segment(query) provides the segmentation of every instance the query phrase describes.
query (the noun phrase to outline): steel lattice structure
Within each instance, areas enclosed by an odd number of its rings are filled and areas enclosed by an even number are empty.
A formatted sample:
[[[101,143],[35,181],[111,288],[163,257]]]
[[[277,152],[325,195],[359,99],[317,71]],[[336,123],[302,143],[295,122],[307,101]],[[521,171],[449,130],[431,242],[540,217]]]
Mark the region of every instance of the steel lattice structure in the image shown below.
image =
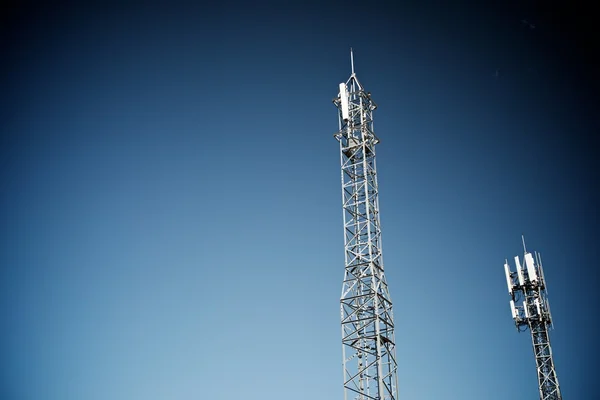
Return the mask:
[[[352,59],[352,73],[347,82],[340,84],[340,93],[334,101],[339,113],[339,131],[334,135],[340,144],[343,217],[345,249],[345,273],[341,297],[341,326],[342,330],[344,398],[360,400],[374,399],[383,400],[397,400],[397,365],[395,353],[394,327],[391,302],[383,266],[378,197],[378,188],[375,158],[375,145],[380,143],[373,130],[373,112],[377,106],[355,76]]]
[[[507,260],[504,266],[509,294],[511,295],[511,311],[517,330],[521,332],[529,328],[532,338],[534,354],[536,362],[540,400],[562,400],[560,389],[554,365],[548,330],[552,325],[552,320],[541,259],[541,256],[537,253],[532,254],[527,252],[523,239],[524,256],[522,265],[518,256],[514,256],[517,272],[511,272]],[[516,304],[522,300],[522,304]]]

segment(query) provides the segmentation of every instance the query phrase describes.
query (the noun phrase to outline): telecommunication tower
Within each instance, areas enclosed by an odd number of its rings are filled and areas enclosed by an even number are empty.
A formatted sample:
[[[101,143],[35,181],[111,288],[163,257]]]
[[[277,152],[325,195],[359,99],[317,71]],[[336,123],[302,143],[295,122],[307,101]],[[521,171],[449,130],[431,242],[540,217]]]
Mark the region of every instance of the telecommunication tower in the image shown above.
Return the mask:
[[[529,329],[531,333],[534,353],[537,369],[540,400],[562,400],[558,381],[554,365],[548,331],[553,326],[545,279],[540,254],[534,251],[534,256],[526,250],[524,239],[523,237],[524,263],[521,263],[518,256],[514,257],[517,272],[511,272],[507,259],[504,265],[509,295],[511,296],[510,305],[513,319],[519,332]]]
[[[380,142],[373,130],[373,112],[377,106],[358,80],[354,71],[353,54],[351,49],[352,74],[346,83],[340,83],[338,97],[333,101],[339,112],[339,131],[333,135],[340,143],[342,196],[345,255],[345,271],[341,296],[341,317],[343,364],[344,399],[365,400],[369,399],[386,400],[397,400],[397,372],[392,305],[384,273],[382,254],[377,178],[375,158],[375,145]]]

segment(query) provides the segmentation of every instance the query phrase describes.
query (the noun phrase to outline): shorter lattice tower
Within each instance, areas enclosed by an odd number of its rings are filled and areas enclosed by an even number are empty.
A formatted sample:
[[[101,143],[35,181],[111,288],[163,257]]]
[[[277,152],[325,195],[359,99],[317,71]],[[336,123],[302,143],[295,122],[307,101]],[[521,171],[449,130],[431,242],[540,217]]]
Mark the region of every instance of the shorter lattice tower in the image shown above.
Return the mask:
[[[509,295],[511,296],[510,305],[513,319],[519,333],[529,328],[532,338],[534,354],[536,362],[540,400],[562,400],[558,381],[554,365],[548,330],[553,326],[540,254],[534,251],[534,256],[526,250],[524,239],[522,236],[524,253],[523,265],[520,261],[518,256],[514,257],[517,272],[511,272],[507,259],[504,265]]]

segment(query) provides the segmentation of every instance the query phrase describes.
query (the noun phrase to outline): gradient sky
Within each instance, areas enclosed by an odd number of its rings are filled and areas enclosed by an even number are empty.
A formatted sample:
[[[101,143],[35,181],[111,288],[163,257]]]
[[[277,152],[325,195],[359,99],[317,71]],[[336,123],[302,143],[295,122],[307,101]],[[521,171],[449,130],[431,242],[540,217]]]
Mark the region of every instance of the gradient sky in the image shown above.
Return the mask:
[[[354,47],[356,73],[379,106],[375,114],[384,258],[395,313],[400,400],[452,399],[529,400],[537,398],[536,372],[529,333],[517,333],[511,318],[503,268],[504,259],[522,254],[521,233],[530,249],[542,253],[555,325],[550,337],[564,399],[591,399],[597,361],[598,232],[597,221],[598,81],[585,35],[587,11],[538,9],[527,3],[478,6],[421,1],[411,4],[340,2],[175,5],[65,6],[28,7],[15,1],[2,15],[1,178],[0,285],[1,339],[0,398],[10,400],[253,399],[322,400],[343,399],[339,299],[344,268],[339,153],[333,134],[337,129],[337,112],[331,101],[350,73],[349,48]]]

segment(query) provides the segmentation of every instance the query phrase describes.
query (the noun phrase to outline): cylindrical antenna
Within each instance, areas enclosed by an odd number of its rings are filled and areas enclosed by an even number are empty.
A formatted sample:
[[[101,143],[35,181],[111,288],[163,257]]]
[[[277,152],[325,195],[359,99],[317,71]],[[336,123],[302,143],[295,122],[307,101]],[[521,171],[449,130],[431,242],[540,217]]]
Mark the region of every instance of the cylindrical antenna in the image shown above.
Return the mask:
[[[527,252],[524,239],[524,235],[522,235],[522,241],[525,254],[526,252],[527,254]]]
[[[354,74],[354,70],[353,55],[353,51],[351,47],[351,64],[352,74]]]

